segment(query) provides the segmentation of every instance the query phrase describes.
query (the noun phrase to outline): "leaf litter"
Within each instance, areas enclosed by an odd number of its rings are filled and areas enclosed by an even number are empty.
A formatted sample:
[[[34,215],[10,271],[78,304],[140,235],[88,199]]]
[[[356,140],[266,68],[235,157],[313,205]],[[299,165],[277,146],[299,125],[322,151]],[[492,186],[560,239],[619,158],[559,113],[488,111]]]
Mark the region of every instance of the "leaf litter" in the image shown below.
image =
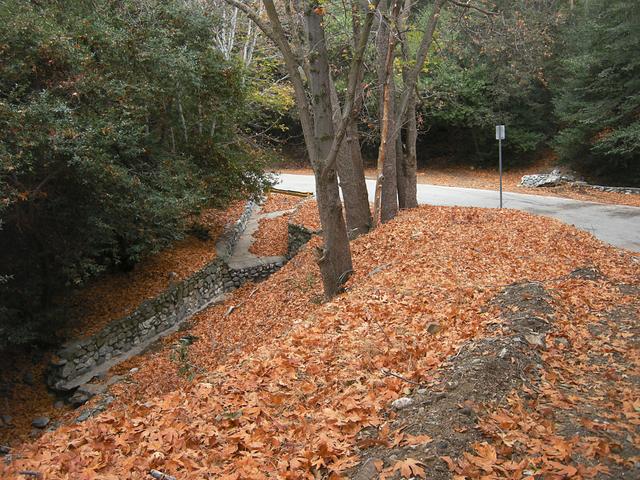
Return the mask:
[[[57,333],[61,339],[91,336],[110,322],[132,313],[144,300],[155,297],[167,288],[171,281],[180,281],[202,268],[216,257],[216,243],[226,226],[234,223],[241,214],[246,202],[238,200],[225,209],[206,209],[188,220],[193,226],[197,225],[201,233],[200,238],[194,235],[188,235],[157,254],[146,257],[130,272],[110,272],[95,278],[86,285],[74,291],[66,297],[58,300],[68,320]],[[54,422],[67,407],[54,408],[55,396],[47,390],[44,380],[47,365],[52,353],[39,347],[30,350],[18,349],[14,351],[3,352],[2,367],[0,371],[0,414],[11,414],[10,425],[0,424],[0,445],[6,445],[31,438],[32,429],[31,422],[35,416],[49,416]],[[30,376],[34,381],[23,382],[25,376]]]
[[[171,353],[181,332],[167,338],[149,353],[134,360],[139,371],[110,389],[116,399],[107,411],[81,424],[67,424],[16,450],[12,464],[0,466],[0,473],[10,478],[20,470],[34,470],[51,479],[141,479],[153,468],[181,479],[344,478],[364,463],[373,444],[361,443],[363,432],[375,432],[371,439],[383,438],[392,448],[439,444],[441,440],[420,431],[419,425],[412,431],[397,426],[406,412],[390,410],[390,403],[400,397],[422,395],[418,389],[446,379],[447,364],[465,355],[465,346],[503,333],[506,323],[494,300],[508,285],[540,283],[552,300],[555,319],[549,330],[539,332],[548,348],[530,345],[539,354],[541,367],[522,373],[523,382],[507,394],[485,404],[462,405],[470,411],[468,429],[478,440],[460,444],[461,455],[438,457],[452,478],[589,478],[611,470],[607,451],[616,453],[626,472],[635,461],[632,445],[638,445],[637,348],[632,348],[637,317],[620,321],[599,337],[588,328],[621,307],[631,309],[640,276],[638,256],[600,243],[591,235],[555,221],[510,210],[423,207],[401,213],[398,218],[352,243],[355,271],[344,294],[322,305],[319,273],[311,249],[317,238],[281,270],[258,285],[245,285],[222,303],[193,317],[188,333],[196,338],[184,358],[194,375],[181,375]],[[383,452],[382,458],[369,462],[382,478],[425,478],[436,469],[414,449],[411,455],[396,458]],[[582,421],[560,427],[548,411],[573,413]],[[600,280],[573,278],[570,273],[587,266],[599,272]],[[584,401],[600,415],[592,419],[575,408]],[[613,359],[623,370],[607,372]]]

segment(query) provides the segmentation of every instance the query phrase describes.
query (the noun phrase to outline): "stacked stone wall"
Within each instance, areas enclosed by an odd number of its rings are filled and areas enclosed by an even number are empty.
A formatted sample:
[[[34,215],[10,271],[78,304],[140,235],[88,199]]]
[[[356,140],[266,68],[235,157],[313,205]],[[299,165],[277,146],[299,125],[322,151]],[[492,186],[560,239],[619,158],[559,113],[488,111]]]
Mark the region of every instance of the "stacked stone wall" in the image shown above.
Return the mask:
[[[158,296],[143,303],[131,314],[113,322],[92,336],[65,344],[50,363],[47,379],[47,384],[53,389],[63,391],[72,389],[87,381],[87,376],[104,364],[112,363],[129,351],[167,331],[221,297],[223,293],[231,291],[248,281],[260,281],[284,266],[284,259],[269,263],[259,261],[254,265],[236,269],[230,269],[225,259],[218,257],[204,268],[186,279],[171,286]],[[311,233],[302,226],[290,226],[289,258],[311,237]],[[253,207],[245,209],[241,218],[230,231],[226,239],[228,252],[232,252],[252,211]]]

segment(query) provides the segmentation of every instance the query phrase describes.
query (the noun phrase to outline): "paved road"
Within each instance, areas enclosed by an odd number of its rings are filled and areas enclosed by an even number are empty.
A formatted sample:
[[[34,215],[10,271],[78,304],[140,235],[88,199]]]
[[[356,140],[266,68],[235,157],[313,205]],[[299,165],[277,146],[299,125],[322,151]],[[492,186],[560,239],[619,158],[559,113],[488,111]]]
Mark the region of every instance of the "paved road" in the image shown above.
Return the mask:
[[[625,206],[604,204],[554,197],[513,193],[503,193],[503,207],[523,210],[532,213],[552,217],[591,233],[600,239],[618,247],[640,252],[640,207]],[[486,190],[418,184],[418,203],[445,206],[461,206],[495,208],[499,206],[499,196],[497,192]],[[308,175],[280,174],[279,188],[311,192],[315,191],[314,176]],[[374,180],[367,180],[369,195],[372,201],[375,184]]]

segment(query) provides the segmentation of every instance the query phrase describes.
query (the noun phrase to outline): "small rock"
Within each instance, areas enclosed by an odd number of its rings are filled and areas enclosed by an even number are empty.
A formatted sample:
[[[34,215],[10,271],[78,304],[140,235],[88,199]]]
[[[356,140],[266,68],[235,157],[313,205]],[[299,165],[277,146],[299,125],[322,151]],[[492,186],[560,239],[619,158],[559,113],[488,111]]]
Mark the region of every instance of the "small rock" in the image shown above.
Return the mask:
[[[23,383],[27,384],[25,385],[33,386],[35,383],[34,377],[32,372],[26,372],[23,377]]]
[[[439,452],[445,452],[449,445],[449,444],[447,441],[443,440],[437,442],[436,446]]]
[[[428,333],[433,334],[435,334],[441,331],[442,329],[441,325],[437,323],[431,322],[433,323],[429,323],[426,328]]]
[[[454,381],[446,383],[446,388],[448,391],[452,391],[457,389],[458,387],[458,382]]]
[[[107,386],[110,386],[117,383],[121,382],[124,378],[123,376],[119,375],[114,375],[108,379],[106,383]]]
[[[139,370],[140,369],[136,367],[129,369],[129,374],[134,374],[138,372]]]
[[[90,398],[89,396],[83,393],[79,392],[75,392],[68,400],[69,404],[74,407],[78,407],[86,403]]]
[[[568,348],[570,347],[570,343],[567,338],[563,337],[559,337],[554,339],[554,342],[556,346],[561,346],[564,348]]]
[[[421,395],[425,395],[428,394],[428,389],[424,388],[419,388],[418,390],[417,388],[417,393]]]
[[[504,359],[507,353],[507,348],[505,347],[499,352],[498,357],[502,359],[503,357]]]
[[[411,398],[406,397],[402,397],[395,400],[391,403],[391,406],[397,410],[400,410],[408,407],[412,405],[414,402]]]
[[[467,416],[471,416],[473,415],[473,411],[470,407],[466,406],[460,409],[460,413]]]
[[[53,356],[50,362],[52,366],[62,366],[66,365],[68,361],[67,360],[57,356]]]
[[[44,428],[48,425],[50,421],[49,417],[43,416],[42,417],[38,417],[33,420],[31,424],[33,427],[40,428],[40,429]]]
[[[546,349],[545,336],[544,334],[525,334],[524,337],[527,342],[531,345],[537,346],[543,349]]]
[[[103,394],[106,389],[106,385],[98,383],[87,383],[79,386],[76,392],[87,395],[90,399],[91,398],[96,395]]]
[[[76,422],[83,422],[90,418],[92,414],[92,411],[90,410],[85,410],[76,418]]]
[[[12,416],[10,415],[4,415],[0,416],[0,424],[1,424],[7,427],[12,426]]]
[[[353,476],[353,480],[376,480],[378,477],[378,472],[376,468],[375,463],[383,461],[377,458],[368,458],[362,465],[358,470],[356,474]]]
[[[448,395],[444,392],[432,392],[431,398],[435,401],[438,401],[446,397]]]
[[[54,408],[59,409],[65,408],[64,407],[64,402],[61,400],[54,402]]]

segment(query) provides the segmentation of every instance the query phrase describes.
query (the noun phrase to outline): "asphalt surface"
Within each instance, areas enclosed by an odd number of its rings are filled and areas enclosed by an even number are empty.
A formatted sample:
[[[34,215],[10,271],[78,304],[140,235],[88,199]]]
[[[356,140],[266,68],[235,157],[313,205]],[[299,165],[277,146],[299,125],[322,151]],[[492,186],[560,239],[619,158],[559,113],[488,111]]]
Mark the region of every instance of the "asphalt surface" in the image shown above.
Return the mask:
[[[505,192],[503,196],[503,207],[522,210],[531,213],[551,217],[591,233],[601,240],[615,246],[640,253],[640,207],[596,203],[563,198]],[[442,206],[456,206],[494,208],[499,207],[499,195],[497,191],[418,184],[417,189],[418,203]],[[315,184],[313,175],[280,174],[278,188],[315,193]],[[375,188],[375,180],[366,180],[370,200],[372,201]]]

